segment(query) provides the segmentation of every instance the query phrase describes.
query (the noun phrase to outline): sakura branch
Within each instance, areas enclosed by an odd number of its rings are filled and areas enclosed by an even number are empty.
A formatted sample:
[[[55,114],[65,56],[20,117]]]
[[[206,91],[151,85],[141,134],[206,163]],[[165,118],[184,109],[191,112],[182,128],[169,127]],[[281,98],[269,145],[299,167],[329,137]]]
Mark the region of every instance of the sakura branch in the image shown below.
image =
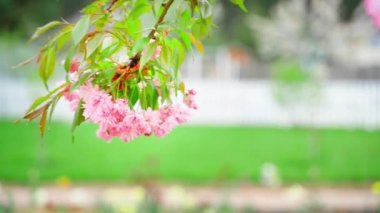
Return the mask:
[[[75,112],[72,127],[72,133],[84,121],[98,125],[97,136],[108,142],[117,137],[126,142],[141,136],[149,136],[153,135],[161,137],[169,133],[172,129],[188,120],[192,112],[198,108],[195,98],[196,94],[195,90],[186,88],[184,83],[181,79],[180,68],[187,54],[195,49],[202,52],[203,46],[200,40],[207,35],[212,23],[211,13],[204,13],[205,7],[210,5],[207,0],[187,0],[183,1],[165,0],[96,0],[81,11],[82,15],[78,22],[71,24],[65,21],[53,21],[37,29],[32,38],[32,40],[54,28],[60,28],[57,32],[40,50],[36,58],[39,65],[39,75],[48,92],[45,96],[38,98],[26,112],[25,119],[32,120],[40,117],[40,133],[44,136],[46,121],[51,119],[56,105],[61,98],[69,102],[70,108]],[[66,72],[64,83],[52,90],[49,81],[55,72],[61,55],[65,55],[63,66]],[[156,18],[154,25],[145,26],[141,20],[144,15]],[[243,7],[243,1],[238,1],[238,6]],[[145,29],[151,29],[148,34]]]

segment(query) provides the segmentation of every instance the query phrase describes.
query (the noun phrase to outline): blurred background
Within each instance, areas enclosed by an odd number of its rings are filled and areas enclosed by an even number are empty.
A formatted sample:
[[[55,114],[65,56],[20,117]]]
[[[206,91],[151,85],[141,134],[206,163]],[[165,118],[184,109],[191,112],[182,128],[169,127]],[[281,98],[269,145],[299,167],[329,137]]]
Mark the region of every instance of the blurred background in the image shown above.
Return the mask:
[[[36,27],[60,18],[70,21],[78,20],[79,12],[91,0],[0,0],[0,212],[376,212],[380,210],[380,34],[366,14],[361,0],[245,0],[249,13],[244,13],[227,0],[217,0],[213,10],[217,26],[205,41],[206,51],[204,55],[192,54],[181,68],[187,86],[198,90],[199,109],[188,124],[178,128],[165,138],[141,138],[127,144],[115,139],[109,145],[95,137],[96,126],[88,124],[78,127],[75,142],[71,143],[70,122],[73,116],[65,102],[61,102],[44,141],[40,140],[38,123],[16,123],[34,99],[44,93],[43,85],[39,82],[36,65],[29,65],[15,70],[10,67],[34,55],[43,39],[31,44],[27,42]]]

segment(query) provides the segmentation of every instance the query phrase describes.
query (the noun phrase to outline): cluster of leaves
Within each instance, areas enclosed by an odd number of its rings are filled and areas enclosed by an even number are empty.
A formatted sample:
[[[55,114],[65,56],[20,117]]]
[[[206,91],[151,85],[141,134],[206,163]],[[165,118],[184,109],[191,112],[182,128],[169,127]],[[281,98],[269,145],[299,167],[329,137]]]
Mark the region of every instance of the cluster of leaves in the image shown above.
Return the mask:
[[[171,90],[176,96],[178,92],[186,93],[184,83],[180,81],[179,69],[184,60],[187,52],[192,52],[194,48],[199,52],[203,53],[203,46],[200,39],[208,35],[209,29],[213,26],[211,8],[210,3],[206,0],[152,0],[98,0],[83,8],[81,17],[77,23],[71,24],[64,20],[51,22],[37,29],[31,40],[35,39],[46,32],[55,28],[60,28],[56,33],[40,50],[36,59],[39,66],[39,75],[49,94],[37,99],[28,110],[24,118],[30,120],[41,116],[41,137],[44,133],[46,120],[51,118],[55,106],[58,101],[68,89],[75,90],[85,83],[91,81],[110,94],[116,99],[121,98],[128,99],[131,110],[137,105],[143,109],[157,109],[159,105],[166,102],[171,103]],[[64,65],[67,75],[66,82],[55,89],[50,90],[48,81],[52,76],[57,66],[56,61],[64,53]],[[78,74],[79,79],[73,83],[69,81],[70,68],[74,60],[79,60],[81,64]],[[73,129],[83,121],[81,114],[82,107],[78,107],[73,124]],[[243,0],[233,2],[244,8]],[[146,26],[153,21],[154,25]],[[120,59],[125,57],[125,61]]]

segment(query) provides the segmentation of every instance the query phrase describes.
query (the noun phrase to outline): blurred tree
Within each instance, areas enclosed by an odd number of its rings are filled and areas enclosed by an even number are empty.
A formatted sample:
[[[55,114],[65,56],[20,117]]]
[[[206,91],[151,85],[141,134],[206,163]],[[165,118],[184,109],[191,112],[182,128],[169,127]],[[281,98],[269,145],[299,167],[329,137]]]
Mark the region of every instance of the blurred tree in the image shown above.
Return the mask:
[[[249,27],[247,21],[245,21],[246,14],[241,13],[237,7],[229,3],[231,0],[219,0],[223,8],[223,16],[219,22],[220,31],[229,33],[220,33],[222,42],[237,41],[241,44],[248,47],[252,49],[256,49],[257,45],[256,39],[249,32]],[[249,12],[268,17],[271,15],[271,9],[281,1],[279,0],[251,0],[245,2]],[[361,4],[362,0],[340,0],[340,6],[337,12],[340,16],[341,20],[347,22],[351,21],[356,10]],[[316,0],[310,0],[311,2]]]
[[[83,0],[79,1],[75,0],[54,0],[56,1],[48,0],[0,0],[0,31],[10,31],[12,32],[17,31],[23,36],[31,33],[31,31],[34,31],[35,27],[43,24],[51,20],[58,19],[62,17],[66,18],[90,2],[90,0]]]
[[[359,6],[361,4],[362,0],[343,0],[340,2],[339,13],[340,17],[342,21],[346,22],[351,21],[356,10]]]
[[[24,37],[31,34],[35,27],[43,24],[51,20],[68,17],[76,12],[85,5],[92,1],[90,0],[4,0],[0,0],[0,31],[14,31],[18,32]],[[254,52],[257,48],[257,41],[250,32],[248,24],[245,20],[246,14],[242,13],[237,6],[230,3],[230,0],[218,0],[223,9],[223,15],[219,21],[219,27],[217,35],[209,39],[208,43],[226,43],[233,42],[246,47]],[[265,16],[270,16],[271,10],[281,0],[246,0],[245,3],[249,12]],[[340,16],[342,21],[351,21],[351,20],[356,9],[363,0],[341,0],[339,11]]]
[[[241,11],[237,6],[230,3],[230,0],[219,0],[222,9],[222,13],[220,18],[217,23],[219,28],[216,28],[217,33],[211,37],[204,43],[221,44],[227,44],[238,45],[243,46],[255,53],[257,49],[257,42],[254,36],[250,31],[249,24],[246,20],[247,14],[241,12]],[[276,5],[279,0],[250,0],[244,2],[249,12],[259,14],[263,16],[269,16],[271,8]]]

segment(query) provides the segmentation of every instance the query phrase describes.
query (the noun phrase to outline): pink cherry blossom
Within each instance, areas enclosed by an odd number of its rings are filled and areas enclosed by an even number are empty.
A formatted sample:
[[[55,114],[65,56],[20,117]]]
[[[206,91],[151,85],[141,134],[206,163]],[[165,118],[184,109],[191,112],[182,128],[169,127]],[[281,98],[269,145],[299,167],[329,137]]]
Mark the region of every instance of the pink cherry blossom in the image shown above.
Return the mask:
[[[97,137],[98,137],[108,142],[110,142],[112,138],[112,137],[108,132],[107,134],[107,130],[102,128],[99,128],[97,131]]]
[[[98,86],[93,87],[91,84],[86,84],[79,89],[80,98],[82,98],[84,102],[84,112],[83,114],[85,118],[90,120],[96,123],[103,121],[104,122],[110,119],[111,119],[110,114],[113,107],[113,104],[112,97],[104,91],[100,90]]]
[[[197,109],[198,107],[198,106],[195,100],[196,91],[192,89],[188,91],[184,96],[183,101],[189,108],[193,109]]]
[[[366,11],[368,15],[372,17],[374,23],[379,29],[380,27],[380,1],[378,0],[364,0],[364,6]]]
[[[191,114],[191,112],[189,108],[179,107],[181,106],[177,105],[176,109],[173,116],[174,116],[176,120],[179,123],[177,124],[182,124],[188,121],[189,118]]]
[[[89,121],[98,125],[97,136],[106,141],[111,141],[115,136],[126,142],[128,142],[142,135],[149,136],[153,134],[159,137],[163,137],[172,131],[176,126],[185,122],[190,118],[191,110],[197,108],[194,98],[196,94],[195,90],[190,90],[184,95],[183,104],[164,104],[157,110],[153,110],[149,108],[145,110],[131,110],[126,99],[114,99],[97,85],[88,82],[77,90],[71,91],[67,88],[64,96],[69,102],[72,110],[76,110],[81,99],[82,100],[84,109],[83,116]]]
[[[80,64],[79,60],[76,58],[74,58],[71,63],[70,65],[69,72],[72,73],[77,72],[79,70]]]
[[[157,47],[152,57],[153,60],[158,58],[160,56],[162,47],[161,46],[157,46]]]
[[[80,101],[80,99],[79,95],[77,91],[73,92],[70,92],[70,88],[69,87],[65,89],[66,91],[64,93],[64,98],[69,102],[70,108],[72,111],[76,111]]]
[[[154,134],[158,137],[162,137],[166,135],[178,124],[175,119],[176,118],[170,117],[168,117],[154,129]]]
[[[158,111],[154,111],[149,108],[145,111],[142,112],[144,119],[142,122],[142,125],[145,125],[146,128],[144,132],[144,135],[149,136],[152,134],[153,130],[154,129],[155,129],[160,125],[161,121],[160,115]]]

